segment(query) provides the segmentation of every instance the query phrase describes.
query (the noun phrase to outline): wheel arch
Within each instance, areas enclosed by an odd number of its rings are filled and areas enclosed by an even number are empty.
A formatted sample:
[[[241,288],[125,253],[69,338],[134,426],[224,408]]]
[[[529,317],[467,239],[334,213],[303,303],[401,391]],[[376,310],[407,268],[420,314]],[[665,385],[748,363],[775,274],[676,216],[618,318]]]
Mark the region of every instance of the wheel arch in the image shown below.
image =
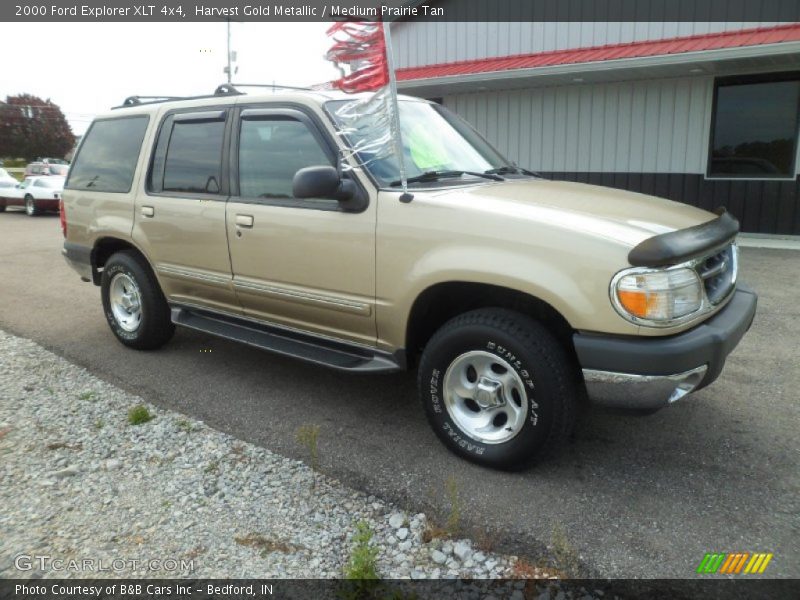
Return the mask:
[[[427,288],[418,295],[412,305],[406,325],[406,351],[409,364],[415,364],[428,341],[443,324],[460,314],[482,308],[506,308],[532,317],[543,324],[557,339],[569,356],[577,360],[572,340],[573,328],[564,316],[549,303],[533,295],[515,289],[491,284],[462,281],[450,281],[435,284]]]
[[[131,250],[140,255],[147,263],[150,267],[150,262],[144,252],[131,241],[111,236],[104,236],[96,240],[91,251],[91,259],[93,283],[99,286],[101,281],[101,277],[102,269],[109,258],[115,253],[126,250]]]

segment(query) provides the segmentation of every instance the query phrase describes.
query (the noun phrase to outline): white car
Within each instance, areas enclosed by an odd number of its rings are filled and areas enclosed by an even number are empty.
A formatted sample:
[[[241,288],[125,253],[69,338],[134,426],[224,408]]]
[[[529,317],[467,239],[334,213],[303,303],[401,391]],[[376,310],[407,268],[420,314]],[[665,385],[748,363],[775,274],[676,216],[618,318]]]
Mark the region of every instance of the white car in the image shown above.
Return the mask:
[[[18,183],[17,179],[10,175],[6,169],[0,168],[0,190],[9,187],[15,187]]]
[[[23,182],[11,187],[0,188],[0,212],[4,211],[7,206],[24,206],[27,214],[31,216],[35,216],[45,211],[58,211],[65,181],[65,177],[47,176],[27,177]]]

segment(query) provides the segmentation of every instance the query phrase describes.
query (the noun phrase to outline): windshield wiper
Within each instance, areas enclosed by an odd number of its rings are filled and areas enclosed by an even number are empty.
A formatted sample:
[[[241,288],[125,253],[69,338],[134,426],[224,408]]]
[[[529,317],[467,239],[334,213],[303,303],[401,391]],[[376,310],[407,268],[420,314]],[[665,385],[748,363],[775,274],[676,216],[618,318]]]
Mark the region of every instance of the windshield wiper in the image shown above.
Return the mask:
[[[469,175],[495,181],[504,181],[504,178],[494,173],[487,172],[483,173],[470,171],[454,170],[442,170],[438,171],[429,171],[425,172],[420,175],[406,179],[408,183],[429,182],[433,182],[443,178],[461,177],[463,175]],[[390,186],[395,187],[403,183],[399,180],[390,182]]]
[[[497,174],[501,175],[506,174],[521,174],[529,176],[537,177],[541,177],[541,175],[537,173],[517,166],[510,165],[506,165],[498,168],[488,170],[483,173],[486,174]]]

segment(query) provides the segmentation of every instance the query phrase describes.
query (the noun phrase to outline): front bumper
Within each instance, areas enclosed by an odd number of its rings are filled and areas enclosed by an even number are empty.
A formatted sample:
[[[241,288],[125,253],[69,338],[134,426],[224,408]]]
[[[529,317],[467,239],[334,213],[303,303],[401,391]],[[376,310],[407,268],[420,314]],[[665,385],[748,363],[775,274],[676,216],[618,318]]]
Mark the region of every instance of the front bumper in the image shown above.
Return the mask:
[[[756,311],[757,295],[749,288],[739,285],[730,301],[720,312],[691,330],[673,336],[661,337],[616,337],[576,332],[573,339],[589,397],[593,403],[612,407],[651,411],[661,408],[713,382],[721,373],[728,355],[732,352],[751,325]]]

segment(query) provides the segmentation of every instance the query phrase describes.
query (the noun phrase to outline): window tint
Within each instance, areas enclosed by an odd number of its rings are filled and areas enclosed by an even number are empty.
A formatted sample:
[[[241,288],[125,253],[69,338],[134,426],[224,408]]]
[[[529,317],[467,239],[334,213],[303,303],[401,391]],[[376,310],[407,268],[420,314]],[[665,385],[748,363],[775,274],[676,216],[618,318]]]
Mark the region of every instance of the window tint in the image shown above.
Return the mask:
[[[220,193],[222,143],[225,123],[220,121],[174,122],[166,155],[163,185],[163,191],[169,191],[200,193]]]
[[[800,101],[800,80],[738,82],[718,85],[709,170],[711,176],[751,177],[756,178],[783,177],[795,177],[795,153],[798,122],[798,108]]]
[[[299,169],[311,166],[332,165],[332,162],[310,130],[304,123],[294,120],[260,120],[246,119],[241,121],[239,159],[239,175],[240,195],[244,197],[279,198],[293,198],[292,185],[293,177]]]
[[[71,189],[88,189],[94,191],[122,193],[130,191],[143,138],[147,127],[148,116],[95,121],[82,142],[74,164],[70,170],[67,187]]]

